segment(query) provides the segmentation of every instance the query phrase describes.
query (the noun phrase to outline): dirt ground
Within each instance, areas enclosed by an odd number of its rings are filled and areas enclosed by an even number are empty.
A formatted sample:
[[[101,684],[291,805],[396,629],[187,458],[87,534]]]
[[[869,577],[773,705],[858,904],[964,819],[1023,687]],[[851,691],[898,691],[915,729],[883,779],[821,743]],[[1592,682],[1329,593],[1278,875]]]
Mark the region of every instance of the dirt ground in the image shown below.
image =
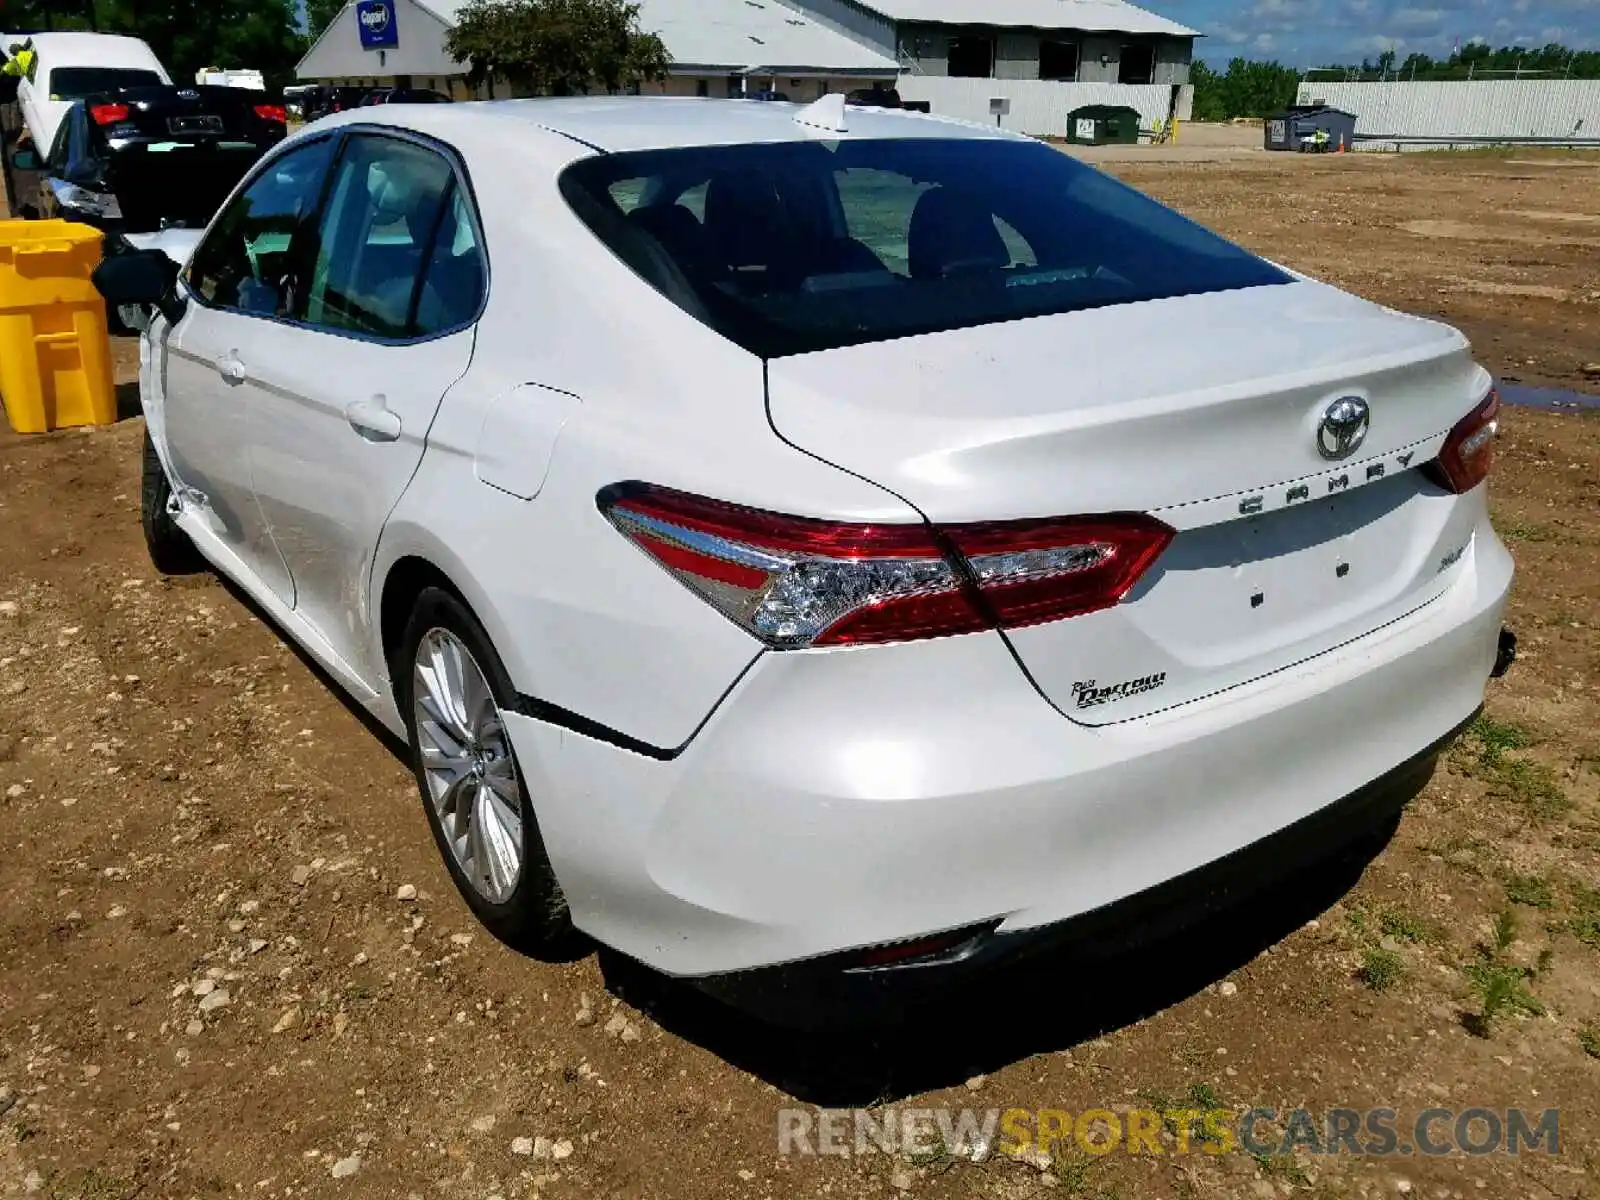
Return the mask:
[[[1495,513],[1521,568],[1512,613],[1523,657],[1382,850],[1339,864],[1174,942],[1093,967],[1046,961],[877,1036],[817,1038],[762,1028],[595,954],[555,966],[518,957],[478,930],[441,868],[404,763],[239,597],[210,576],[163,581],[146,562],[137,521],[139,423],[23,439],[0,430],[0,1197],[496,1197],[949,1197],[1600,1196],[1600,417],[1519,410],[1508,413],[1493,490]],[[1532,155],[1255,157],[1203,164],[1151,155],[1110,169],[1264,254],[1399,308],[1440,316],[1466,329],[1487,366],[1506,378],[1600,391],[1583,366],[1600,361],[1600,159]],[[1058,1152],[1052,1162],[950,1155],[780,1156],[778,1110],[808,1104],[1120,1111],[1133,1107],[1561,1108],[1561,1154],[1383,1158]],[[127,341],[117,348],[128,381],[137,353]]]

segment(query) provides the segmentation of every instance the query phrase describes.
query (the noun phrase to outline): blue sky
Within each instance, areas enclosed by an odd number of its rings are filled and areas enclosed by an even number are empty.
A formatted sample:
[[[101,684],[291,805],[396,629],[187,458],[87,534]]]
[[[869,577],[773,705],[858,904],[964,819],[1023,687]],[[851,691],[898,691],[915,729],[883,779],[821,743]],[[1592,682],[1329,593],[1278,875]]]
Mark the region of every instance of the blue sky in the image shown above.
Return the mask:
[[[1542,45],[1552,41],[1587,49],[1600,48],[1600,0],[1132,0],[1137,4],[1207,33],[1196,52],[1209,61],[1219,64],[1236,55],[1278,59],[1292,65],[1311,66],[1332,61],[1357,61],[1394,47],[1401,58],[1415,51],[1446,57],[1455,42],[1481,38],[1494,45]]]

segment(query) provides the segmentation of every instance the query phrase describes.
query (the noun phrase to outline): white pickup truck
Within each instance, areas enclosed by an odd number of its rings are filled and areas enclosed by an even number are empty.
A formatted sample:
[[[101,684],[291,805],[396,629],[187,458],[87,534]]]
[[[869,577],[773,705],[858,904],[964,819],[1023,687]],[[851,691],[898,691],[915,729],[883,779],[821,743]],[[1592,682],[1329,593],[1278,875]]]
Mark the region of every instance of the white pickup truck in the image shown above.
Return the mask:
[[[0,34],[0,52],[8,62],[27,63],[15,77],[15,97],[21,128],[12,135],[25,131],[40,155],[47,157],[53,145],[58,127],[76,99],[122,88],[172,84],[171,76],[147,44],[139,39],[125,36],[70,32],[52,32],[27,35]]]

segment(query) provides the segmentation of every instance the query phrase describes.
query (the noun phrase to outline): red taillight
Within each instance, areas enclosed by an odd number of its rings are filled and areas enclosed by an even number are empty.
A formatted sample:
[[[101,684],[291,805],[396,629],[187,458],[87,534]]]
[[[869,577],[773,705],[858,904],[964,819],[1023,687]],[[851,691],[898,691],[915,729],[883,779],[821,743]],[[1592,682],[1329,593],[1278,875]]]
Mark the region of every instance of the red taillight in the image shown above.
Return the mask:
[[[287,111],[286,106],[271,104],[254,105],[254,112],[260,118],[267,121],[283,124],[287,122]]]
[[[964,557],[1002,628],[1016,628],[1090,613],[1120,602],[1165,549],[1175,532],[1160,521],[1138,514],[1121,514],[1102,517],[1069,518],[950,527],[947,532]]]
[[[997,626],[1011,628],[1079,615],[1117,604],[1164,549],[1173,531],[1151,518],[1137,515],[946,526],[838,523],[779,515],[643,484],[629,484],[602,492],[599,506],[613,524],[696,594],[773,648],[882,643],[972,632]]]
[[[128,119],[130,112],[130,106],[120,103],[109,103],[91,106],[88,110],[92,120],[98,125],[111,125]]]
[[[1427,467],[1428,474],[1440,485],[1457,494],[1466,493],[1481,484],[1488,476],[1492,467],[1494,442],[1498,432],[1498,420],[1501,404],[1498,394],[1492,390],[1486,400],[1451,430],[1437,459]]]

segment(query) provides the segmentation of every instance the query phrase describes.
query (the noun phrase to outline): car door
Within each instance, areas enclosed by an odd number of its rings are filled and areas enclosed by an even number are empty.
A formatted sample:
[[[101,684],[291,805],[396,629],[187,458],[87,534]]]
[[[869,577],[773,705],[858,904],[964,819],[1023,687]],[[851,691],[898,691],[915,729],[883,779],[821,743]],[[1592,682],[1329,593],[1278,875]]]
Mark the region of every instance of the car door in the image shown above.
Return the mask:
[[[58,128],[53,144],[39,149],[40,168],[37,174],[37,201],[40,214],[45,218],[61,217],[59,194],[66,185],[69,164],[73,156],[74,123],[69,116]]]
[[[259,397],[249,385],[245,362],[260,360],[266,346],[276,353],[300,298],[295,283],[296,255],[309,255],[308,239],[315,237],[315,215],[337,142],[330,137],[300,144],[271,160],[226,206],[199,243],[182,276],[181,291],[191,303],[166,340],[165,424],[167,461],[180,502],[199,514],[225,549],[286,604],[293,604],[293,582],[254,499],[248,443],[250,404]]]
[[[352,669],[368,680],[382,680],[385,666],[372,658],[366,627],[372,560],[383,526],[420,463],[434,416],[447,390],[464,375],[472,358],[476,322],[485,297],[487,270],[479,227],[461,169],[446,149],[419,138],[363,132],[348,136],[329,184],[308,273],[300,329],[281,331],[243,365],[260,402],[251,409],[249,437],[255,494],[292,577],[296,610]]]
[[[89,117],[84,104],[76,103],[60,123],[54,145],[45,161],[39,184],[40,205],[43,215],[88,223],[100,227],[120,219],[122,213],[116,196],[105,190],[102,164],[96,161]]]

